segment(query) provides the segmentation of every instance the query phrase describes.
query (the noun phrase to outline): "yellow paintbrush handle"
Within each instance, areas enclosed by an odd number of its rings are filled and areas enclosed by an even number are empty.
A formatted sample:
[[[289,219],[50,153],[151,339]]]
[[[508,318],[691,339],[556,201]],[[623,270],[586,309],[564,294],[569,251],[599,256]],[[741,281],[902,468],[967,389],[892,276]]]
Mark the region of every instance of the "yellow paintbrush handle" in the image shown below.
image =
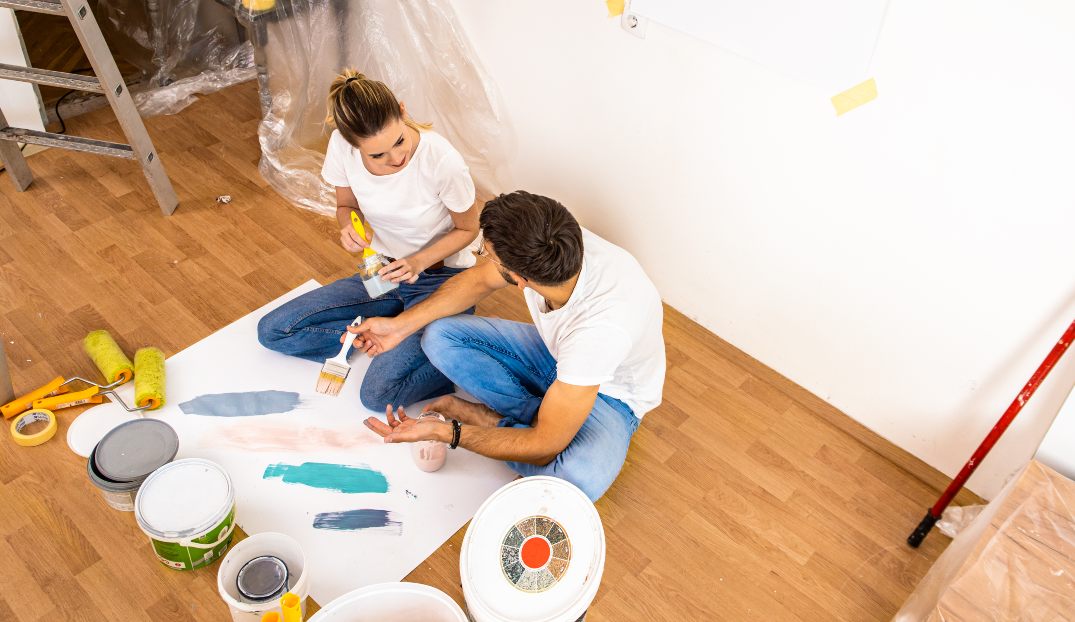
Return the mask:
[[[351,211],[351,220],[353,227],[362,239],[368,242],[372,241],[367,236],[365,229],[359,217],[355,211]],[[370,247],[363,248],[363,258],[369,257],[377,253]]]

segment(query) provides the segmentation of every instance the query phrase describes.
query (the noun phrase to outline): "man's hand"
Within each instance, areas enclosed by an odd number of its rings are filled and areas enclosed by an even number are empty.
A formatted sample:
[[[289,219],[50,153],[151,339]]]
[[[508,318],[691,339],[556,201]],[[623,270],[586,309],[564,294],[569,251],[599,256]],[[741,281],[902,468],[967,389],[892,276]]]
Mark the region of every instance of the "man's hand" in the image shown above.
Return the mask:
[[[383,437],[385,443],[411,442],[433,440],[447,443],[451,441],[452,434],[451,425],[429,418],[420,422],[407,416],[403,407],[399,407],[394,415],[393,407],[390,403],[386,408],[386,424],[375,417],[368,417],[364,423],[368,428]]]
[[[423,412],[437,412],[449,419],[457,419],[463,424],[494,428],[502,417],[494,411],[483,404],[466,401],[453,395],[441,397],[423,408]]]
[[[383,279],[396,283],[405,282],[411,284],[417,281],[421,272],[428,267],[413,256],[409,256],[401,259],[398,259],[381,268],[378,273]]]
[[[348,251],[354,253],[361,252],[364,248],[369,247],[370,243],[359,235],[351,224],[342,227],[340,231],[340,242],[343,248]],[[366,224],[367,230],[367,235],[372,236],[372,231]]]
[[[391,350],[410,334],[402,326],[398,318],[374,317],[367,319],[357,326],[347,326],[347,332],[359,334],[361,342],[357,339],[354,346],[372,357]],[[342,344],[347,335],[341,335]]]

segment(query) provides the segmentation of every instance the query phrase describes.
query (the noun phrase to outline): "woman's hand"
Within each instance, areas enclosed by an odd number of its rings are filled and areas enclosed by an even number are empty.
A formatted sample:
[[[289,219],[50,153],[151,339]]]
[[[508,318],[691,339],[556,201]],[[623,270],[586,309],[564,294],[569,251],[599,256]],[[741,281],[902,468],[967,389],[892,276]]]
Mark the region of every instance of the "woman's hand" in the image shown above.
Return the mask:
[[[348,224],[340,229],[340,242],[344,249],[350,252],[355,253],[361,252],[365,248],[370,246],[369,242],[362,238],[357,232],[352,225]],[[367,234],[372,236],[372,231],[366,223]]]
[[[429,267],[412,255],[392,262],[379,270],[378,274],[385,280],[395,283],[405,282],[412,285],[419,277],[420,273]]]

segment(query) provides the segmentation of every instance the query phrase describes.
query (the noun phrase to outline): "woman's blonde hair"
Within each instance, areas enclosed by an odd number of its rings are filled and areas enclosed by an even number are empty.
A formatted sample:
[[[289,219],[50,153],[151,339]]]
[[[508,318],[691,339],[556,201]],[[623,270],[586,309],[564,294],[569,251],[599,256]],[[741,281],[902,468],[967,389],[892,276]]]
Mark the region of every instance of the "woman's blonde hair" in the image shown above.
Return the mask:
[[[402,115],[399,103],[392,91],[381,81],[373,80],[353,69],[347,69],[335,77],[330,87],[327,103],[328,113],[326,123],[337,128],[348,143],[357,147],[359,140],[375,135],[383,129],[389,121],[400,119]],[[403,119],[406,125],[416,130],[430,130],[433,124],[416,122],[408,117]]]

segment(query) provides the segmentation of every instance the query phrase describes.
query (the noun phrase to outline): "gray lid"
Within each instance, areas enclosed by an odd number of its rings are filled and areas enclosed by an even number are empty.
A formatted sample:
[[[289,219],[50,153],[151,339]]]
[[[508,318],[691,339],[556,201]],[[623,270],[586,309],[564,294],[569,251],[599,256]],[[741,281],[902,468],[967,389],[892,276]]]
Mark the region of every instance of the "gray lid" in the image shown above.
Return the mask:
[[[104,436],[96,447],[94,460],[97,471],[106,478],[115,482],[130,482],[144,479],[158,468],[172,461],[177,453],[179,444],[178,437],[174,429],[162,421],[155,419],[143,418],[127,422],[117,427]]]
[[[87,462],[87,472],[92,483],[100,489],[110,492],[129,492],[137,490],[140,486],[143,480],[136,480],[132,482],[115,482],[103,477],[96,468],[94,459],[96,450],[96,445],[91,452]]]
[[[241,596],[255,602],[270,600],[284,594],[288,587],[288,570],[286,564],[280,559],[274,556],[267,555],[257,557],[245,563],[239,571],[236,581],[237,588]]]

